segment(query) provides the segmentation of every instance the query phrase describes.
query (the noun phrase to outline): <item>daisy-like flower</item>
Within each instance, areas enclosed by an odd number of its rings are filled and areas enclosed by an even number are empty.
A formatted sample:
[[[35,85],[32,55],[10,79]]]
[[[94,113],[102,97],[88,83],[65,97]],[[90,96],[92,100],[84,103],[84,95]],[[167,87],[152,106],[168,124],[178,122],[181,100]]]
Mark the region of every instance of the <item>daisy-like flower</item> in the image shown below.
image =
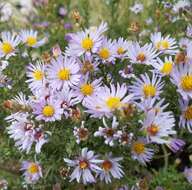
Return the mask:
[[[10,136],[10,138],[13,138],[16,143],[14,144],[22,151],[26,151],[28,154],[30,150],[34,140],[33,135],[34,124],[29,120],[27,119],[28,115],[29,114],[17,114],[16,117],[13,118],[13,120],[10,120],[10,117],[8,117],[5,119],[9,122],[12,122],[10,126],[8,128],[8,133]]]
[[[163,62],[160,58],[157,58],[157,62],[155,62],[152,66],[156,69],[159,74],[160,72],[163,76],[168,75],[170,75],[173,69],[174,65],[174,63],[171,56],[167,57],[165,57]]]
[[[115,85],[111,84],[110,87],[105,86],[101,87],[100,88],[100,89],[95,96],[90,96],[85,98],[84,105],[87,109],[86,113],[87,112],[90,113],[92,117],[100,118],[103,116],[111,117],[112,116],[114,111],[116,110],[120,110],[126,105],[129,103],[133,96],[132,94],[128,95],[127,94],[127,86],[124,84],[121,85],[117,84],[116,88]]]
[[[172,38],[168,35],[165,37],[162,36],[161,32],[157,32],[159,33],[155,33],[151,34],[151,40],[155,48],[160,51],[160,53],[168,54],[172,54],[172,55],[176,54],[178,50],[177,49],[176,40],[173,38]]]
[[[27,66],[27,71],[26,73],[28,78],[30,78],[26,81],[29,85],[29,89],[30,87],[31,91],[37,91],[44,87],[46,82],[45,81],[45,65],[39,61],[34,65],[35,64],[29,64],[28,68]]]
[[[186,38],[181,38],[179,41],[179,47],[185,49],[190,45],[192,44],[192,41],[190,39]]]
[[[99,61],[95,60],[93,56],[91,55],[86,54],[86,55],[82,57],[82,60],[81,60],[77,58],[77,62],[79,63],[80,67],[80,72],[84,75],[85,75],[96,72],[98,70],[98,66],[100,63]]]
[[[97,155],[95,155],[93,151],[89,151],[88,148],[83,148],[79,157],[74,160],[69,160],[71,159],[64,158],[64,161],[69,165],[67,166],[73,167],[75,168],[71,175],[70,176],[70,181],[76,180],[78,183],[83,182],[83,184],[91,183],[95,183],[96,182],[93,172],[97,172],[102,170],[101,169],[97,164],[101,163],[102,161],[103,160],[99,160]]]
[[[70,89],[68,86],[67,88],[63,88],[61,91],[57,91],[54,95],[58,101],[60,105],[63,110],[63,112],[66,118],[68,118],[70,115],[71,108],[80,102],[80,101],[76,96],[76,94],[75,94],[73,89]]]
[[[118,140],[121,145],[129,145],[131,142],[133,137],[133,133],[128,133],[124,131],[120,130],[119,129],[115,135],[116,136]]]
[[[114,157],[113,158],[112,153],[110,153],[105,156],[106,157],[101,164],[101,166],[102,170],[97,173],[97,177],[98,175],[101,181],[105,180],[104,181],[108,184],[109,183],[111,183],[111,177],[115,178],[116,179],[121,179],[123,177],[124,173],[122,169],[122,166],[118,163],[124,158],[120,157]]]
[[[136,103],[136,104],[138,107],[139,108],[146,113],[147,115],[148,111],[153,110],[157,113],[160,114],[164,114],[165,107],[166,109],[169,104],[167,103],[168,104],[164,104],[165,99],[162,99],[159,101],[158,102],[156,98],[148,98],[150,99],[145,99],[145,100],[139,103]]]
[[[167,144],[166,144],[170,149],[172,151],[175,153],[182,149],[185,145],[185,141],[181,140],[182,139],[173,138],[172,139],[171,138]]]
[[[129,43],[126,39],[125,41],[121,36],[118,40],[115,40],[114,45],[114,47],[117,59],[118,58],[122,58],[120,59],[125,58],[127,57],[127,52],[129,48]]]
[[[131,146],[132,152],[131,150],[132,154],[132,158],[140,162],[141,164],[146,165],[147,162],[150,162],[154,154],[154,150],[150,148],[147,148],[147,144],[146,139],[142,138],[139,138],[139,139],[133,142]]]
[[[109,62],[113,62],[115,59],[115,53],[116,55],[115,49],[115,45],[114,41],[113,41],[110,39],[105,38],[103,41],[102,45],[99,48],[98,53],[97,51],[98,56],[102,61],[104,63]]]
[[[17,114],[17,115],[14,119],[14,121],[12,120],[8,117],[5,119],[9,122],[11,122],[11,124],[8,128],[8,133],[10,136],[11,139],[12,137],[15,141],[15,145],[22,151],[26,151],[28,154],[30,150],[34,142],[35,146],[35,149],[36,153],[40,153],[41,152],[41,148],[44,144],[48,142],[45,134],[40,127],[35,127],[34,123],[30,120],[28,118],[28,114]]]
[[[39,179],[43,177],[42,173],[42,169],[39,163],[38,162],[24,161],[23,161],[22,165],[21,170],[24,171],[24,177],[26,182],[30,184],[32,184],[36,183]]]
[[[187,99],[192,98],[192,65],[190,64],[181,64],[175,67],[174,67],[173,71],[171,75],[172,79],[172,83],[176,85],[178,89],[176,90],[180,93],[184,100],[189,100]]]
[[[20,37],[21,41],[29,47],[33,48],[37,48],[45,44],[47,40],[48,39],[44,38],[40,40],[38,40],[38,32],[33,30],[22,30],[20,33]]]
[[[130,92],[134,94],[134,98],[137,99],[146,99],[155,97],[158,98],[160,94],[163,87],[163,82],[161,82],[161,77],[159,77],[153,73],[151,80],[147,73],[140,75],[140,78],[136,78],[136,79],[133,83],[129,88]]]
[[[114,144],[114,140],[118,139],[117,138],[117,134],[116,136],[117,130],[117,128],[119,124],[116,119],[116,117],[113,117],[112,126],[110,127],[108,126],[104,117],[103,116],[103,121],[104,129],[103,127],[99,127],[99,130],[94,133],[94,136],[97,137],[97,136],[102,137],[105,139],[105,144],[110,145],[108,146],[113,146]]]
[[[131,8],[130,6],[130,10],[134,13],[137,14],[142,12],[144,8],[142,3],[135,3]]]
[[[124,69],[119,71],[119,73],[122,78],[128,78],[128,79],[136,77],[135,76],[135,75],[133,71],[133,67],[131,65],[127,65]]]
[[[102,22],[100,26],[99,27],[87,29],[84,31],[73,34],[70,34],[70,38],[71,38],[69,42],[69,46],[66,50],[66,54],[72,56],[78,57],[84,54],[85,53],[90,53],[88,52],[96,53],[101,45],[103,40],[103,34],[107,29],[107,24]]]
[[[48,66],[47,73],[49,81],[50,84],[53,89],[62,90],[60,89],[73,86],[78,85],[78,84],[80,80],[80,76],[81,76],[79,73],[80,68],[78,64],[75,59],[67,57],[59,56],[56,60],[52,60],[52,61],[51,65]]]
[[[46,99],[42,98],[39,99],[39,100],[32,104],[33,112],[36,116],[36,119],[39,120],[43,120],[47,122],[52,121],[61,120],[61,117],[63,113],[63,108],[61,108],[60,101],[57,100],[57,101],[52,97],[50,97]]]
[[[143,124],[143,128],[142,129],[146,131],[147,135],[147,138],[148,142],[153,142],[159,144],[164,144],[169,142],[168,138],[172,135],[176,134],[176,132],[173,128],[175,124],[175,120],[174,117],[171,112],[164,112],[164,114],[159,114],[157,113],[153,110],[152,110],[147,113],[147,114]]]
[[[135,64],[136,63],[150,65],[154,65],[152,64],[156,61],[155,59],[158,55],[156,51],[152,45],[153,44],[145,44],[144,46],[140,46],[138,42],[133,42],[129,45],[129,49],[127,53],[129,58],[131,62]]]
[[[191,6],[190,1],[186,0],[180,0],[176,2],[173,7],[173,11],[176,13],[179,13],[179,11],[183,11],[186,10]]]
[[[184,174],[184,175],[189,183],[192,184],[192,168],[188,168],[186,167],[183,174]]]
[[[188,25],[186,31],[186,36],[191,38],[192,36],[192,25]]]
[[[89,82],[89,76],[87,75],[83,76],[85,77],[81,77],[81,79],[78,85],[72,88],[76,91],[74,92],[76,96],[79,100],[80,101],[81,101],[86,97],[95,95],[99,89],[99,88],[101,85],[102,78],[98,79],[93,80],[95,81]]]
[[[82,141],[86,141],[88,139],[89,133],[88,129],[86,127],[85,129],[84,123],[86,122],[82,121],[80,129],[79,127],[74,127],[73,133],[76,138],[77,145],[78,144]]]
[[[181,114],[180,119],[179,126],[185,128],[186,126],[188,130],[190,130],[188,131],[192,133],[192,104],[189,103],[189,100],[180,100],[179,103],[180,101]]]
[[[12,34],[9,32],[3,32],[1,33],[0,48],[0,57],[6,57],[8,59],[10,57],[15,55],[16,51],[16,45],[17,47],[20,42],[20,41],[19,37],[16,34]]]

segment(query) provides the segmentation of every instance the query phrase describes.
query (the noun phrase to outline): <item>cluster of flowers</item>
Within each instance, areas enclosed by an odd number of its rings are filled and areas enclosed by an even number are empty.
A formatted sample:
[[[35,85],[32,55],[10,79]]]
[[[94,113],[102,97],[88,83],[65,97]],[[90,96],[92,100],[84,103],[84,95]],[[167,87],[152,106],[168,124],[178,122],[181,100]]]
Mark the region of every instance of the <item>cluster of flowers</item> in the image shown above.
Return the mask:
[[[38,61],[35,63],[30,63],[27,68],[27,82],[32,93],[28,98],[21,93],[15,98],[7,102],[14,112],[5,119],[11,124],[7,131],[16,142],[16,145],[19,149],[28,153],[31,149],[34,142],[36,153],[40,153],[42,145],[48,142],[48,136],[50,132],[43,131],[47,122],[52,122],[70,118],[78,104],[82,106],[85,114],[88,114],[92,118],[102,119],[104,126],[95,131],[94,136],[104,138],[106,144],[110,146],[116,146],[119,141],[121,145],[131,147],[132,158],[144,165],[151,160],[154,154],[153,144],[164,144],[170,148],[173,152],[180,150],[186,143],[182,140],[177,138],[177,134],[175,128],[175,119],[173,113],[167,110],[168,105],[162,97],[164,85],[163,80],[166,78],[177,87],[177,91],[180,97],[181,113],[179,126],[184,128],[187,127],[190,133],[192,130],[192,106],[190,102],[192,95],[192,41],[188,38],[182,38],[179,44],[174,39],[169,36],[163,36],[159,31],[151,35],[151,43],[142,45],[138,42],[128,41],[122,38],[116,40],[108,39],[104,34],[107,29],[107,23],[101,23],[100,27],[92,27],[83,31],[71,34],[69,44],[64,53],[54,50],[52,59],[49,64]],[[98,158],[93,151],[83,148],[80,156],[76,160],[63,159],[69,166],[75,168],[70,177],[72,182],[72,179],[85,184],[95,182],[98,176],[107,183],[111,182],[111,176],[118,179],[122,178],[124,173],[121,168],[122,166],[118,163],[122,158],[112,157],[111,153],[107,154],[104,160]],[[21,33],[20,38],[10,34],[9,32],[3,33],[0,45],[0,56],[8,58],[17,52],[16,48],[20,41],[20,39],[30,47],[37,47],[43,43],[42,41],[37,42],[37,33],[32,31],[25,32]],[[118,113],[127,113],[132,116],[135,110],[143,119],[138,119],[140,136],[130,132],[128,125],[123,128],[119,127],[119,120]],[[22,168],[25,172],[25,176],[29,182],[36,182],[42,175],[41,168],[38,163],[33,163],[25,162]],[[106,68],[110,66],[116,68],[117,60],[126,63],[125,67],[118,73],[126,83],[115,82],[113,76],[107,77]],[[84,127],[85,120],[80,127],[75,127],[73,132],[78,144],[83,140],[87,140],[89,129]],[[150,71],[137,77],[132,73],[136,64],[141,66],[146,64]],[[107,124],[107,120],[111,121],[112,117],[112,125]]]

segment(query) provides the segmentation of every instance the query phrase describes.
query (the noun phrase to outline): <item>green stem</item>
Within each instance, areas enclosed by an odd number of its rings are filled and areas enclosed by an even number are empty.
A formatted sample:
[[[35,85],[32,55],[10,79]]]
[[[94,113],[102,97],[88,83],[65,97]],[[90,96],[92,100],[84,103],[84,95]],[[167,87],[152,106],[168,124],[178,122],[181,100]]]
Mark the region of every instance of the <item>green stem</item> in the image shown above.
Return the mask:
[[[164,154],[164,171],[167,171],[168,165],[169,154],[167,152],[165,145],[162,145],[162,149]]]

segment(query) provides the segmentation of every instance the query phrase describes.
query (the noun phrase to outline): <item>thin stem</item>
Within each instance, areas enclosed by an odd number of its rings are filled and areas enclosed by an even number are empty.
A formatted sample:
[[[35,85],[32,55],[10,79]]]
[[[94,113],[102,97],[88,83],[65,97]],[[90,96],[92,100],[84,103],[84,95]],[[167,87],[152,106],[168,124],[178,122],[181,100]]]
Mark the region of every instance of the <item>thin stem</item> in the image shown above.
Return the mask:
[[[162,145],[162,149],[164,154],[164,171],[166,171],[168,167],[168,165],[169,153],[168,155],[167,150],[165,146],[166,145]]]

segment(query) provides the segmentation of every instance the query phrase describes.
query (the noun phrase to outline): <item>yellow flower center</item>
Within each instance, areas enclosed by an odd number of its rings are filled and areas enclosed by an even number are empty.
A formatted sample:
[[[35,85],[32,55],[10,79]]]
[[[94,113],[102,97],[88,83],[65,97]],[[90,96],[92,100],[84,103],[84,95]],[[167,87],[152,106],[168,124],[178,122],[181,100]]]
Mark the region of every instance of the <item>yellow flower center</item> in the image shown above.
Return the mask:
[[[160,128],[156,125],[154,124],[150,124],[152,125],[147,128],[147,132],[152,136],[154,136],[158,133],[159,129]]]
[[[12,52],[14,49],[10,43],[8,42],[3,42],[1,48],[4,54],[6,54],[6,55]]]
[[[103,59],[108,59],[110,55],[110,53],[108,49],[109,48],[101,48],[99,52],[99,56]]]
[[[145,152],[145,147],[144,143],[140,142],[136,142],[134,143],[132,148],[135,153],[140,154],[141,154]]]
[[[156,93],[156,89],[153,85],[149,84],[145,84],[143,87],[143,92],[145,96],[145,98],[154,97]]]
[[[168,61],[169,62],[165,62],[161,70],[161,72],[167,75],[170,74],[173,68],[173,64],[172,63]]]
[[[121,106],[121,101],[119,97],[109,97],[106,102],[107,107],[112,110],[117,109]]]
[[[156,48],[159,49],[163,48],[164,49],[168,49],[169,47],[170,46],[168,41],[166,40],[161,40],[163,41],[159,41],[156,45]]]
[[[94,90],[92,85],[90,84],[83,84],[80,89],[80,90],[83,94],[84,95],[89,96],[87,95],[92,95],[93,91]]]
[[[184,113],[184,115],[185,119],[190,120],[192,120],[192,105],[190,106],[188,106]]]
[[[121,47],[120,46],[117,50],[118,55],[120,55],[124,54],[125,50]]]
[[[58,73],[58,78],[61,80],[69,80],[70,78],[70,70],[68,69],[61,69]]]
[[[29,36],[26,41],[27,45],[31,47],[35,45],[36,45],[37,41],[36,37],[30,36]]]
[[[54,107],[50,105],[46,105],[43,109],[43,111],[42,111],[44,116],[49,117],[53,116],[55,112],[55,111]]]
[[[34,79],[38,81],[38,80],[42,80],[44,75],[44,73],[40,70],[35,70],[33,74]]]
[[[142,52],[140,52],[137,56],[137,58],[136,56],[137,61],[141,61],[141,62],[145,61],[146,58],[144,53]]]
[[[35,173],[39,172],[39,168],[37,164],[33,163],[28,167],[27,171],[31,174],[35,174]]]
[[[184,91],[192,91],[192,75],[185,75],[187,76],[183,76],[181,79],[181,86]]]
[[[81,44],[83,48],[87,51],[93,48],[94,43],[92,39],[88,37],[87,37],[82,40],[82,44]]]
[[[111,161],[107,160],[105,160],[102,164],[102,166],[103,170],[108,171],[112,168],[112,165]]]
[[[81,169],[85,169],[89,167],[89,165],[87,161],[85,160],[83,160],[79,162],[79,166]]]

